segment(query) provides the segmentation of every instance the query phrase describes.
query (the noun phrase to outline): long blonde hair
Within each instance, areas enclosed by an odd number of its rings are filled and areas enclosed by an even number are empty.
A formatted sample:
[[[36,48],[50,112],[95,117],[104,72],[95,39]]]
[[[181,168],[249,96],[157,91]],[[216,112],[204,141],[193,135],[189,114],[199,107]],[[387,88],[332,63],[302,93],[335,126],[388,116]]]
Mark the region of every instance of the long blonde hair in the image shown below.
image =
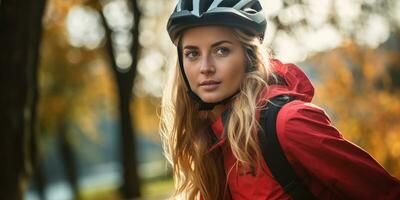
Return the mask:
[[[207,200],[213,200],[230,199],[224,167],[221,157],[221,152],[217,151],[207,152],[213,143],[210,128],[210,111],[199,111],[197,103],[189,97],[185,83],[179,69],[179,63],[172,72],[171,78],[164,91],[161,110],[161,136],[166,158],[171,163],[175,185],[175,191],[172,198],[182,197],[185,199],[197,199],[200,194]],[[266,81],[270,74],[269,65],[269,59],[265,56],[267,52],[262,50],[260,40],[256,37],[250,36],[234,28],[234,33],[241,43],[248,62],[247,71],[244,79],[240,87],[240,92],[232,99],[231,106],[231,113],[228,120],[227,129],[227,145],[230,145],[233,154],[237,159],[237,165],[253,167],[256,165],[260,166],[260,160],[262,157],[258,145],[256,134],[255,134],[259,126],[256,118],[257,100],[259,94],[267,85]]]

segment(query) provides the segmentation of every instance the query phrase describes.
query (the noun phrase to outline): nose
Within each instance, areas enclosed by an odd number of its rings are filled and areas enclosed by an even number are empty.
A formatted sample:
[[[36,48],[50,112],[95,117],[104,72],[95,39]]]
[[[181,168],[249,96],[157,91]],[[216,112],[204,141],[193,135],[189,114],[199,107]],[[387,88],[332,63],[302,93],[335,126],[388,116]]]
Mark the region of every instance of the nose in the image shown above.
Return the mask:
[[[203,56],[202,61],[201,59],[200,73],[205,74],[210,74],[215,73],[215,68],[214,63],[211,57],[212,56],[206,55],[208,56]]]

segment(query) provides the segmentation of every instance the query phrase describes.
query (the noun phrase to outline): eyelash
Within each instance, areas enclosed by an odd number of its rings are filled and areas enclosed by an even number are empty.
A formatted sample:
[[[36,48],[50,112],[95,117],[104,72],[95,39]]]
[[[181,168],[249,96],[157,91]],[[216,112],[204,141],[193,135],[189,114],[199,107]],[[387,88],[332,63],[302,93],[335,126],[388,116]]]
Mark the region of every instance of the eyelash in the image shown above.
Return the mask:
[[[216,53],[217,52],[220,50],[224,51],[225,53],[222,54],[226,54],[230,53],[230,52],[229,48],[224,47],[220,47],[216,49]]]
[[[216,53],[221,50],[225,52],[226,53],[221,53],[224,55],[230,53],[230,49],[226,47],[218,47],[217,49],[216,47],[215,53]],[[197,53],[199,52],[195,51],[191,50],[193,51],[188,51],[184,53],[184,56],[187,58],[189,58],[190,54],[195,53],[199,54]]]
[[[184,56],[188,58],[190,54],[194,53],[198,53],[195,51],[188,51],[183,55],[186,55]]]

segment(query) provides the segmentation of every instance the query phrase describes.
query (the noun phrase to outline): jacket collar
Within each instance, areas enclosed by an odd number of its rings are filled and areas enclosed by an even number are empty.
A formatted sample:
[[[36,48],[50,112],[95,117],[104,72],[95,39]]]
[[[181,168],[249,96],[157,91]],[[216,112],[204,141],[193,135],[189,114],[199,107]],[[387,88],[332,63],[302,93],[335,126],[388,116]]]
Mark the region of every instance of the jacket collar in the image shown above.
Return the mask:
[[[264,104],[267,100],[275,97],[281,95],[288,95],[293,97],[296,99],[307,102],[311,102],[314,94],[314,88],[310,80],[304,72],[297,66],[293,64],[283,64],[278,60],[274,59],[270,61],[272,72],[277,75],[283,80],[284,84],[272,84],[265,88],[261,91],[259,100],[258,104]],[[228,108],[215,120],[211,125],[212,130],[216,137],[218,141],[213,145],[212,145],[208,152],[210,152],[219,147],[225,144],[226,140],[225,124],[227,124],[227,120],[229,116],[230,109]]]

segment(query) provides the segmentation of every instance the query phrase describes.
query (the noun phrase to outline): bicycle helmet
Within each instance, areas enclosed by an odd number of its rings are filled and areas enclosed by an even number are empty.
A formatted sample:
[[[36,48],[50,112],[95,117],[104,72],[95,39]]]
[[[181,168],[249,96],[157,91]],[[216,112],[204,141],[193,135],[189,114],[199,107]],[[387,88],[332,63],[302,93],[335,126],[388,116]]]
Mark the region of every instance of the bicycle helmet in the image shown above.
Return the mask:
[[[252,36],[259,37],[262,42],[267,25],[266,19],[259,0],[179,0],[175,8],[168,21],[167,30],[173,43],[184,30],[192,27],[210,25],[219,25],[237,28]],[[216,105],[227,103],[236,93],[229,97],[218,102],[209,103],[202,101],[198,95],[192,91],[183,68],[182,53],[180,45],[181,41],[178,41],[177,46],[180,69],[187,87],[189,96],[199,103],[199,110],[212,110]]]

